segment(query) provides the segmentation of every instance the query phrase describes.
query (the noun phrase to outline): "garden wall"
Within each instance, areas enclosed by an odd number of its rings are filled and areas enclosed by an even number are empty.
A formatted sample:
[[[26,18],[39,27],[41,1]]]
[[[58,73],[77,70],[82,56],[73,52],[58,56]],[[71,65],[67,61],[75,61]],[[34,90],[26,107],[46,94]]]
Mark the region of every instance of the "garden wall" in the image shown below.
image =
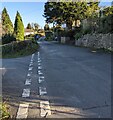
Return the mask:
[[[109,34],[87,34],[83,36],[77,40],[75,40],[75,45],[78,46],[82,46],[87,47],[98,48],[96,49],[100,48],[105,49],[112,51],[113,51],[113,34],[107,33]]]

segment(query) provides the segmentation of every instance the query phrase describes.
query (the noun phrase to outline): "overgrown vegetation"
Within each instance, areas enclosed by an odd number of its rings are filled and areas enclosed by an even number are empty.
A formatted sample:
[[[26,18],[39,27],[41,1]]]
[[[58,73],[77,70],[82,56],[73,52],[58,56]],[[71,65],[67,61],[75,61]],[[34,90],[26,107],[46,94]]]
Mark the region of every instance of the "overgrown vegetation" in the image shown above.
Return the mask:
[[[33,53],[38,50],[38,46],[39,47],[37,43],[35,41],[27,40],[25,41],[16,41],[2,46],[2,57],[5,58],[11,58],[15,57],[13,58],[17,57],[29,55]]]
[[[4,102],[2,102],[2,97],[0,95],[0,120],[8,120],[8,119],[10,116],[8,109],[8,105]]]
[[[68,2],[64,2],[61,0],[59,1],[61,2],[51,2],[51,0],[49,0],[49,1],[45,3],[44,10],[44,16],[46,19],[47,25],[46,23],[46,28],[48,28],[48,30],[52,30],[54,33],[53,37],[57,37],[60,41],[60,37],[68,37],[72,38],[70,40],[74,39],[73,38],[77,40],[78,39],[82,36],[86,34],[99,33],[103,33],[101,34],[108,33],[113,33],[113,6],[108,7],[101,9],[98,1],[96,2],[73,2],[70,0]],[[48,23],[53,23],[53,27],[51,28],[49,28]],[[63,28],[60,26],[64,25],[65,23],[65,27]],[[80,24],[77,23],[78,19],[80,22]],[[74,27],[73,29],[73,25],[74,23]],[[85,22],[86,20],[86,24]]]
[[[2,44],[7,44],[13,41],[16,41],[16,39],[13,34],[6,34],[2,36]]]
[[[8,112],[8,108],[6,103],[0,103],[0,106],[1,118],[2,116],[1,120],[8,120],[10,117],[10,113]]]

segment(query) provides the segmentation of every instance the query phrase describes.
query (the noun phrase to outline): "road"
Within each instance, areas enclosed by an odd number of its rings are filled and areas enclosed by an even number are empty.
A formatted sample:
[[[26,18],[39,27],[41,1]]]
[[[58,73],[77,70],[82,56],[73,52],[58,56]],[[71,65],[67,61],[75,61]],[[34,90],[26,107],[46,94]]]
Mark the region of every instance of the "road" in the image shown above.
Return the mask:
[[[44,41],[39,43],[40,44],[40,48],[37,52],[30,56],[12,59],[3,59],[3,63],[4,73],[2,82],[3,98],[9,105],[9,110],[11,114],[11,117],[16,118],[39,118],[43,117],[52,118],[110,118],[111,116],[111,58],[110,54],[106,54],[101,52],[92,53],[88,48],[82,48],[71,46],[58,44],[54,42],[48,42]]]

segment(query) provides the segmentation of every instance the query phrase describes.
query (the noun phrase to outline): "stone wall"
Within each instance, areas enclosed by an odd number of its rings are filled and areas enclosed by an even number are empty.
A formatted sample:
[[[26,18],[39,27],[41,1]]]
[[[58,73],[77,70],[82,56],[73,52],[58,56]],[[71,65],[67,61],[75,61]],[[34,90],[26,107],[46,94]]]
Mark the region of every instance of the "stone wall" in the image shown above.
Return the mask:
[[[61,43],[64,44],[68,42],[69,40],[70,42],[70,37],[61,37]]]
[[[82,46],[96,48],[102,48],[113,51],[113,34],[87,34],[83,36],[79,39],[77,40],[75,40],[75,45],[78,46]]]

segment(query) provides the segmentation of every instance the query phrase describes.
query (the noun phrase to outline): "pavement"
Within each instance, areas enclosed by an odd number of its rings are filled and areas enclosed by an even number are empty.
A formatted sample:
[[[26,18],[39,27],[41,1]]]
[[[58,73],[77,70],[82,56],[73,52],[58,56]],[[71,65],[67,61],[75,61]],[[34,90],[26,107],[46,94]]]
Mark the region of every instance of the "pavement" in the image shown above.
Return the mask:
[[[59,44],[56,42],[39,41],[40,48],[37,52],[29,56],[19,58],[11,59],[3,59],[2,68],[5,69],[0,69],[3,73],[2,82],[2,93],[3,99],[9,105],[9,109],[12,118],[40,118],[44,117],[51,118],[110,118],[111,116],[111,55],[103,52],[98,52],[92,53],[90,49],[86,48],[82,48],[73,46]]]

